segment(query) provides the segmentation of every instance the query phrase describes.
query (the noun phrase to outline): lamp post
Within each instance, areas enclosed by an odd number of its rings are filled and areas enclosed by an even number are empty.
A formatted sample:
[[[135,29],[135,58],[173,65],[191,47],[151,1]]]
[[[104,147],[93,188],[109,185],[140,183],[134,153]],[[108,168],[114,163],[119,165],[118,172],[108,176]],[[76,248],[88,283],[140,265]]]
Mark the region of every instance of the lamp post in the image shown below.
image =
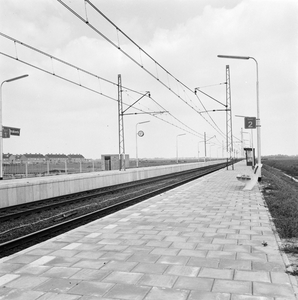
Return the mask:
[[[26,77],[30,75],[26,74],[24,75],[23,75],[9,79],[6,80],[1,83],[0,88],[0,180],[3,180],[3,137],[2,112],[2,86],[5,82],[6,83],[21,79]]]
[[[256,88],[257,108],[257,142],[258,162],[258,181],[261,181],[261,133],[260,126],[261,128],[260,116],[259,97],[259,82],[258,67],[258,63],[256,59],[252,57],[248,56],[240,56],[222,55],[217,55],[217,57],[222,58],[239,59],[246,60],[251,59],[255,61],[256,65]]]
[[[138,122],[136,125],[136,167],[138,167],[138,130],[137,128],[139,124],[142,124],[150,122],[151,121],[144,121],[142,122]]]
[[[178,165],[178,137],[180,136],[187,135],[185,133],[183,134],[178,134],[176,137],[176,162]]]

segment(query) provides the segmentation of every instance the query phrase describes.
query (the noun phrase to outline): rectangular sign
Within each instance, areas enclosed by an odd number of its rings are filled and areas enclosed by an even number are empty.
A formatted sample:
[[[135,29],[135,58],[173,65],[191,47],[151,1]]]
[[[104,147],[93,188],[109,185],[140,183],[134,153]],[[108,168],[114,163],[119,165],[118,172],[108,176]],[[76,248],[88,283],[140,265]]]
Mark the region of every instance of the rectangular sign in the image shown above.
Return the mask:
[[[245,129],[255,129],[256,127],[256,117],[245,117],[244,120],[244,125]]]
[[[3,126],[3,132],[9,130],[10,134],[11,135],[20,136],[20,128],[16,128],[12,127]]]

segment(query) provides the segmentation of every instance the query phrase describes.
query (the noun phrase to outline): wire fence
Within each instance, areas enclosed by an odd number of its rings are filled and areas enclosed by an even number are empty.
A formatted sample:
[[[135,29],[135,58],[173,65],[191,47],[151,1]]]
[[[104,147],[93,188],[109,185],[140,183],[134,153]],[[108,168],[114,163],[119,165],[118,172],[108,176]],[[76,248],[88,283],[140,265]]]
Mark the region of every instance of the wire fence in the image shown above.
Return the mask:
[[[83,162],[71,162],[67,161],[57,162],[52,162],[48,161],[42,162],[31,162],[9,163],[3,163],[3,179],[15,179],[35,177],[40,177],[56,175],[71,174],[84,173],[97,172],[107,170],[119,170],[118,166],[116,167],[106,166],[105,163],[100,160],[93,160],[95,161]],[[130,159],[127,168],[136,168],[160,166],[167,165],[177,164],[176,159],[139,159],[137,167],[135,159]],[[185,163],[204,162],[203,157],[199,160],[196,158],[181,158],[178,163]],[[219,159],[210,159],[215,161]]]
[[[56,175],[67,174],[84,173],[102,171],[102,166],[101,161],[81,162],[69,162],[47,162],[31,163],[27,162],[19,163],[3,164],[3,178],[6,179],[21,178],[38,177]]]

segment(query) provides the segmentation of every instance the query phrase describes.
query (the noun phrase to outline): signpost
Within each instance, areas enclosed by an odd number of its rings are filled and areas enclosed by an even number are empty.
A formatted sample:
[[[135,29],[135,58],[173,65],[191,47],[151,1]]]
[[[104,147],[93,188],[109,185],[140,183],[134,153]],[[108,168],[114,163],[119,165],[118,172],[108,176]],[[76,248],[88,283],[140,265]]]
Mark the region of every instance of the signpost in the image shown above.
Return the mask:
[[[256,127],[256,117],[245,117],[244,119],[244,123],[245,129],[255,129]]]

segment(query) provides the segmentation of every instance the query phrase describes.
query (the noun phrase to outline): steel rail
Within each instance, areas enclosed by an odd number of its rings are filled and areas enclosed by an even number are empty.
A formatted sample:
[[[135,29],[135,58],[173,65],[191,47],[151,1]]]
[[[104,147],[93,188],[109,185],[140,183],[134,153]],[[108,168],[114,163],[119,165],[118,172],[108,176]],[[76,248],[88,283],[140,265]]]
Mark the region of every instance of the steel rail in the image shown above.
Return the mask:
[[[199,168],[159,176],[118,185],[113,186],[109,186],[101,189],[96,189],[67,195],[63,196],[54,197],[33,202],[24,204],[11,206],[6,208],[0,209],[0,223],[9,220],[15,219],[27,215],[40,212],[46,210],[54,209],[68,204],[69,205],[76,202],[81,201],[88,200],[89,198],[100,197],[113,193],[116,193],[123,190],[123,189],[134,188],[141,186],[145,184],[151,184],[155,182],[160,182],[160,180],[165,180],[176,177],[178,175],[185,175],[197,172],[201,170],[208,169],[208,166]]]
[[[78,227],[91,221],[107,215],[126,207],[133,205],[139,202],[160,194],[196,179],[204,176],[219,170],[226,167],[226,163],[223,163],[204,170],[199,174],[194,175],[175,183],[166,186],[127,200],[122,201],[104,208],[99,209],[95,211],[64,221],[60,223],[37,231],[15,239],[5,242],[0,244],[0,257],[6,256],[16,252],[20,249],[23,249],[37,243],[50,238],[58,235],[70,229]],[[16,251],[12,250],[16,249]]]

